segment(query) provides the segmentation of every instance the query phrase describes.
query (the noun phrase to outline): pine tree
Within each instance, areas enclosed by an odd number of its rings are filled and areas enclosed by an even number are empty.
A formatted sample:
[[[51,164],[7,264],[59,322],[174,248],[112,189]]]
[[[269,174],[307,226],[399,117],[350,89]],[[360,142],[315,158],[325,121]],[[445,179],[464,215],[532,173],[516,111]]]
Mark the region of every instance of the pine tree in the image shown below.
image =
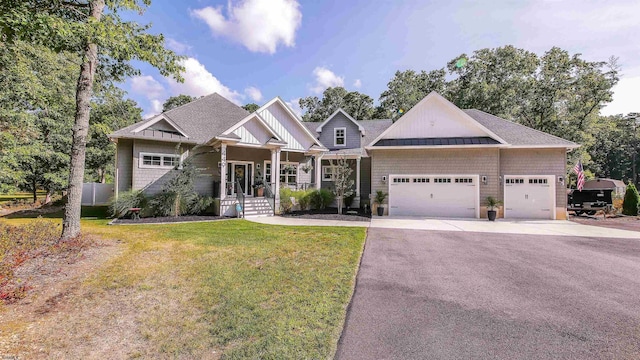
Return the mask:
[[[630,182],[627,187],[624,198],[623,207],[623,214],[625,215],[636,216],[638,213],[638,203],[640,199],[640,196],[634,184]]]

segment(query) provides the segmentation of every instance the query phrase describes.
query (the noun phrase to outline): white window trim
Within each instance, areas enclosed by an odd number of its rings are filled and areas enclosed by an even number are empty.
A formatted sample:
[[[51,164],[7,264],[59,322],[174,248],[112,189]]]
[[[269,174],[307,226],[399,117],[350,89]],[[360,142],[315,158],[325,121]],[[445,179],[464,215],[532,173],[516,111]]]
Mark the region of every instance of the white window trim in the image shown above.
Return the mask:
[[[337,127],[335,128],[334,129],[334,146],[345,147],[347,146],[346,129],[346,127]],[[342,130],[343,131],[343,135],[344,143],[342,144],[337,144],[337,132],[338,130]]]
[[[296,168],[296,173],[295,175],[296,179],[296,183],[298,183],[300,168],[300,163],[296,162],[292,162],[281,161],[280,166],[287,164],[290,165],[294,165]],[[267,164],[271,164],[271,160],[267,160],[265,161],[264,162],[264,167],[265,171],[263,171],[263,181],[265,184],[267,183],[266,178],[266,172]],[[272,166],[270,169],[272,183],[274,180],[274,170]],[[278,169],[277,177],[281,176],[280,171],[280,169]],[[289,176],[291,175],[286,175]]]
[[[322,181],[325,181],[332,182],[335,180],[334,175],[331,170],[330,174],[327,174],[327,169],[331,169],[334,167],[329,165],[325,165],[323,166],[322,167]],[[330,175],[330,178],[328,178],[324,175]]]
[[[181,165],[183,161],[184,155],[180,155],[164,153],[158,153],[140,152],[139,155],[138,168],[155,169],[173,169],[176,165],[164,165],[164,157],[178,157],[179,165]],[[144,165],[144,156],[159,156],[161,159],[161,165]]]

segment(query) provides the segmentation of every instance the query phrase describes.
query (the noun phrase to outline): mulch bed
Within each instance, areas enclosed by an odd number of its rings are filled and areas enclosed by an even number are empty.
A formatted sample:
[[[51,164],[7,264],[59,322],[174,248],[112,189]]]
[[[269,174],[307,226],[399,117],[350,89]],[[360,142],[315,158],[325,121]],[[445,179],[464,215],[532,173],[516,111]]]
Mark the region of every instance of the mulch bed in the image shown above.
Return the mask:
[[[303,211],[305,212],[299,211],[281,215],[282,217],[286,217],[308,219],[330,220],[349,221],[360,221],[367,222],[371,220],[370,216],[367,216],[363,214],[352,215],[350,214],[338,214],[336,209],[333,210],[329,209],[327,211],[319,212]]]
[[[593,217],[579,216],[570,216],[570,221],[586,225],[596,226],[626,230],[635,231],[640,231],[640,217],[628,216],[615,216],[604,218],[602,214],[597,214],[599,215]]]
[[[154,217],[142,218],[137,220],[129,219],[117,219],[112,222],[112,224],[150,224],[167,223],[186,222],[209,221],[213,221],[220,220],[229,219],[229,217],[219,216],[180,216],[178,217]]]

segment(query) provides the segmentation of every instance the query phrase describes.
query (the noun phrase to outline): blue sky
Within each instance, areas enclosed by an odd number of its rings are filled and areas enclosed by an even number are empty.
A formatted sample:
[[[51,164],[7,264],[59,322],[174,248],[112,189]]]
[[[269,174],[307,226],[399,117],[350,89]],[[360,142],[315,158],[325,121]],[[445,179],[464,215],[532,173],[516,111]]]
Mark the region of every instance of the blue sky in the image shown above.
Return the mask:
[[[640,23],[636,18],[640,10],[640,1],[614,0],[607,1],[539,0],[448,1],[334,0],[322,1],[288,0],[153,0],[152,5],[137,21],[153,24],[152,31],[166,35],[168,47],[187,57],[184,85],[164,78],[151,67],[141,64],[142,76],[130,79],[125,87],[148,115],[158,112],[166,97],[183,93],[198,96],[216,91],[239,104],[254,102],[261,104],[278,95],[294,106],[298,98],[321,93],[326,87],[339,85],[366,93],[377,100],[396,70],[431,70],[440,68],[456,56],[482,48],[512,45],[541,54],[553,46],[558,46],[573,53],[581,53],[585,59],[603,61],[612,56],[618,57],[622,70],[622,80],[615,89],[614,102],[603,110],[605,114],[640,111]]]

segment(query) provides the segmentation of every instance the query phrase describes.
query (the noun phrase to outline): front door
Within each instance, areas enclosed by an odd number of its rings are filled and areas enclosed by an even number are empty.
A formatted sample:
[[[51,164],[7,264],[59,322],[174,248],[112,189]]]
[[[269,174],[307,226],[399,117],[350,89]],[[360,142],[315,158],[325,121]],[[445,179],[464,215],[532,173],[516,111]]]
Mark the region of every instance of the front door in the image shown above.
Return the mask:
[[[237,189],[238,183],[241,187],[244,194],[249,196],[253,195],[252,173],[253,171],[252,164],[248,163],[229,163],[230,170],[228,174],[229,174],[231,178],[230,181],[232,184],[230,188],[232,189],[232,195],[236,195],[240,189]]]

